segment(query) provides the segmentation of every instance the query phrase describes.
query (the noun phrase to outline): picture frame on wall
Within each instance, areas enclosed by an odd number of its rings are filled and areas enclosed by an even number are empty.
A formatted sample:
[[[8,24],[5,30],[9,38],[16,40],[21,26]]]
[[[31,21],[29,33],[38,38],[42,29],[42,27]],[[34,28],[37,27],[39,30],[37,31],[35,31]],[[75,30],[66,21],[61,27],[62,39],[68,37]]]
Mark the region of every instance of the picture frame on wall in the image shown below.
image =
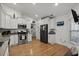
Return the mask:
[[[64,21],[59,21],[58,23],[57,21],[57,26],[64,26]]]

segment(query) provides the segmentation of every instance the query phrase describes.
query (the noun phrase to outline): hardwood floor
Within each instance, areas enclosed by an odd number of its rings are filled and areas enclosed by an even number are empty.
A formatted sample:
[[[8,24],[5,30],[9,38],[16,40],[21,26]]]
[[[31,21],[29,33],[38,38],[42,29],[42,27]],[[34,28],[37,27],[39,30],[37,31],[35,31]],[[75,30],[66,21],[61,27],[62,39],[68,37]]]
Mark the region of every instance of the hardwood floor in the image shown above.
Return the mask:
[[[47,44],[43,43],[38,40],[37,39],[36,41],[34,37],[33,40],[31,44],[26,44],[14,46],[10,48],[10,56],[62,56],[68,54],[66,53],[70,53],[70,52],[69,48],[66,47],[62,45],[56,44],[50,45],[52,44]]]

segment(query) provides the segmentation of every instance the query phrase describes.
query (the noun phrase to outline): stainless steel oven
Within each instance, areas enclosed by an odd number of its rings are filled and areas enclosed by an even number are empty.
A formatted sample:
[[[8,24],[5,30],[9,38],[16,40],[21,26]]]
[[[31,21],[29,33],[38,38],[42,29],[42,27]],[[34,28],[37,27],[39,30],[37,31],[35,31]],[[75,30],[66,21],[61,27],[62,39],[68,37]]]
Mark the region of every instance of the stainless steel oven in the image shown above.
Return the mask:
[[[19,31],[18,29],[18,44],[23,44],[28,43],[27,37],[28,31],[27,30],[27,26],[23,24],[19,24],[18,27]]]

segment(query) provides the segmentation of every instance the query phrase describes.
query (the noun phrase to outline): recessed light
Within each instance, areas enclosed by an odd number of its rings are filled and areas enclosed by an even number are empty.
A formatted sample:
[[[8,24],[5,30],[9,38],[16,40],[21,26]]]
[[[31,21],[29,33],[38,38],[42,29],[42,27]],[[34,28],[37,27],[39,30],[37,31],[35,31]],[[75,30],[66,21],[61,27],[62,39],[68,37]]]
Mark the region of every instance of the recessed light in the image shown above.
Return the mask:
[[[58,6],[58,3],[53,4],[56,6]]]
[[[31,3],[34,5],[36,5],[36,3]]]
[[[38,17],[37,13],[35,16],[36,17]]]
[[[12,3],[15,5],[16,5],[16,3]]]

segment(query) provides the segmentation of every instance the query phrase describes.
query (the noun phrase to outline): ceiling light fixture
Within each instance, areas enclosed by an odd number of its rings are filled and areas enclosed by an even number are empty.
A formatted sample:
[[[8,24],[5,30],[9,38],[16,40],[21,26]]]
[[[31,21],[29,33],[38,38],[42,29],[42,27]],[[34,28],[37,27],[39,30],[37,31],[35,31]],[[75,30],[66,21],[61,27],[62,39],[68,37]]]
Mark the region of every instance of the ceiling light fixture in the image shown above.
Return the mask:
[[[55,3],[55,6],[58,6],[58,3]]]
[[[34,5],[36,5],[36,3],[31,3]]]
[[[35,16],[36,17],[38,17],[37,13]]]
[[[15,5],[16,5],[16,3],[12,3]]]

